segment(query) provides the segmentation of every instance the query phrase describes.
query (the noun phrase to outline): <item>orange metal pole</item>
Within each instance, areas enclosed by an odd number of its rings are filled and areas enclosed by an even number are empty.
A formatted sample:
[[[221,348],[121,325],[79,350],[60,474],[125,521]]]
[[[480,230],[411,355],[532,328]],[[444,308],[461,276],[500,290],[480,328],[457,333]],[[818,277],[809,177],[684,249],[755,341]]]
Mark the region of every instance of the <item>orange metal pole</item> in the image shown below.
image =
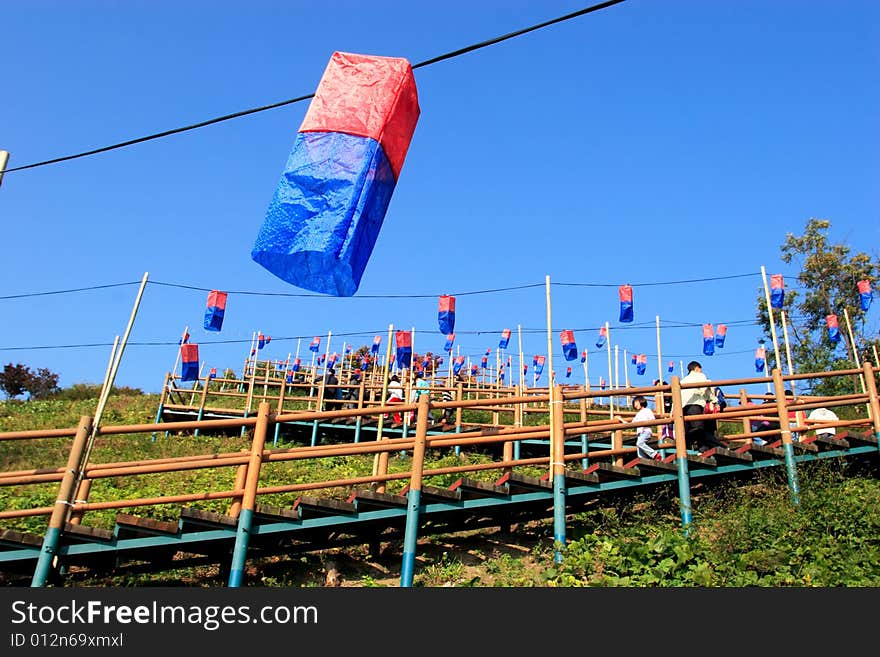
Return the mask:
[[[267,401],[262,401],[258,407],[257,422],[254,433],[247,470],[245,487],[241,502],[241,507],[238,517],[238,524],[229,577],[228,586],[233,588],[240,586],[243,580],[246,556],[254,509],[269,418],[270,406]]]
[[[32,587],[41,587],[45,585],[51,570],[57,565],[56,555],[59,541],[70,507],[75,485],[80,472],[81,461],[92,429],[92,417],[82,415],[68,457],[66,469],[49,522],[31,584]]]

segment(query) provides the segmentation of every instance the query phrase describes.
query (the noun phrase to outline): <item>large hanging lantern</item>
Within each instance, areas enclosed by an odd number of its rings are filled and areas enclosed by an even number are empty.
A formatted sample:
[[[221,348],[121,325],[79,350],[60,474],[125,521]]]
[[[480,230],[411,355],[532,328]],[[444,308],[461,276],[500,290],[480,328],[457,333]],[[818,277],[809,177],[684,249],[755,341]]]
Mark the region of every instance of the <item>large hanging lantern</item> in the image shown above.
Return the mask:
[[[381,228],[420,113],[412,67],[406,59],[333,52],[296,137],[286,165],[251,252],[253,260],[284,281],[312,291],[338,296],[352,296],[358,287]]]

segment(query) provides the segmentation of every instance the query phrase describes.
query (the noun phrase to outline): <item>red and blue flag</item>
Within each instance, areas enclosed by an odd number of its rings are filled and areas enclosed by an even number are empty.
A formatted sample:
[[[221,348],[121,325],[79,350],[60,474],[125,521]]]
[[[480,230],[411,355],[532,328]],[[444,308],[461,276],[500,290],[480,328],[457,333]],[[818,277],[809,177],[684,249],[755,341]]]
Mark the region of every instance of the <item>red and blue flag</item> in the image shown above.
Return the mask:
[[[723,348],[725,342],[727,330],[727,326],[724,324],[718,324],[716,329],[715,340],[715,346],[719,348]]]
[[[626,284],[619,287],[619,294],[620,306],[619,321],[623,323],[629,323],[633,321],[633,302],[632,287]]]
[[[465,361],[464,356],[458,356],[454,358],[453,365],[453,371],[456,376],[460,372]]]
[[[198,344],[182,344],[180,349],[182,366],[181,367],[181,382],[198,380],[199,370],[199,359]]]
[[[376,335],[371,346],[371,353],[378,354],[380,345],[382,339],[380,335]]]
[[[498,345],[499,349],[508,349],[509,342],[511,335],[511,330],[506,328],[507,329],[503,329],[500,340]]]
[[[566,370],[566,374],[565,377],[569,379],[572,373],[572,368],[571,366],[567,366]]]
[[[454,296],[446,295],[439,296],[438,313],[438,322],[440,331],[444,336],[454,332],[455,316],[455,305],[456,301]]]
[[[602,348],[606,344],[607,338],[607,328],[605,326],[600,327],[599,334],[595,344],[597,348]]]
[[[784,305],[784,284],[783,275],[779,274],[771,275],[770,294],[771,306],[774,308],[781,309]]]
[[[755,356],[755,369],[757,373],[764,372],[766,363],[766,351],[764,347],[760,347],[756,349]]]
[[[321,339],[319,336],[314,336],[309,346],[310,351],[317,353],[319,351]]]
[[[444,347],[444,351],[450,351],[453,349],[455,338],[455,333],[451,333],[446,336],[446,341]]]
[[[870,281],[866,279],[858,281],[857,285],[860,301],[860,307],[862,311],[866,311],[869,309],[872,302],[872,291]]]
[[[571,330],[563,330],[560,334],[561,343],[564,357],[566,361],[572,361],[577,359],[578,355],[578,351],[573,331]]]
[[[203,325],[205,330],[214,331],[220,331],[222,327],[227,301],[227,293],[216,290],[211,290],[208,296]]]
[[[412,359],[412,335],[410,331],[401,331],[396,332],[395,338],[396,340],[396,351],[398,368],[407,368],[411,367]]]
[[[646,370],[647,358],[646,354],[639,354],[637,357],[636,367],[636,371],[638,375],[644,375]]]
[[[836,314],[830,314],[826,316],[826,326],[829,340],[834,344],[840,343],[841,338],[839,330],[838,318]]]
[[[535,356],[533,362],[535,375],[539,377],[542,374],[545,363],[546,356],[540,355],[539,356]]]
[[[715,346],[715,338],[713,325],[709,323],[702,325],[703,343],[703,355],[710,356],[714,354]]]

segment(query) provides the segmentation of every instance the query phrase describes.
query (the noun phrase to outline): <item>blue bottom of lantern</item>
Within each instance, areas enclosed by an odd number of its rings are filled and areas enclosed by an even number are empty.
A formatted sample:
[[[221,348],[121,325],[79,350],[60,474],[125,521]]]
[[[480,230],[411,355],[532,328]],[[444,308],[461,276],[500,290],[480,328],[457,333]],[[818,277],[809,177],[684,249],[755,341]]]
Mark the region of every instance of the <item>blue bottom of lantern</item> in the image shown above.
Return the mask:
[[[252,250],[252,259],[284,281],[311,291],[339,296],[351,296],[356,292],[381,228],[396,182],[393,172],[380,144],[373,139],[334,132],[297,133],[291,153]]]
[[[198,380],[199,370],[199,365],[198,361],[187,362],[183,360],[181,370],[181,380],[182,382]]]
[[[206,310],[204,317],[204,323],[203,325],[205,330],[214,331],[219,331],[221,330],[225,312],[225,309],[221,309],[212,307]]]

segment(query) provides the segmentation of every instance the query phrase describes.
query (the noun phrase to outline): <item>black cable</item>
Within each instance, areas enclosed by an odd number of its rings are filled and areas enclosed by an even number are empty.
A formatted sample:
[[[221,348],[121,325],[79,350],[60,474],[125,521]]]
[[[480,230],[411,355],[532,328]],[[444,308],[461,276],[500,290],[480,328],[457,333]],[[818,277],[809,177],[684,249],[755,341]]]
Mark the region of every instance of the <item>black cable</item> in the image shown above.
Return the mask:
[[[140,280],[122,283],[106,284],[53,291],[0,296],[0,300],[33,297],[87,291],[140,284]],[[748,277],[756,274],[745,273],[736,275],[654,282],[631,284],[638,287],[672,285],[714,281]],[[280,292],[228,291],[228,294],[239,295],[330,299],[338,298],[328,295]],[[535,283],[523,285],[462,292],[452,292],[451,296],[468,296],[543,287],[545,283]],[[436,298],[438,294],[367,295],[358,295],[349,298],[370,299],[403,299]],[[148,281],[147,284],[206,292],[211,292],[214,288],[156,281]],[[596,287],[617,287],[618,283],[555,283],[551,282],[551,286]]]
[[[275,292],[233,291],[227,291],[228,294],[235,295],[268,296],[307,298],[331,299],[344,298],[318,294],[311,294]],[[543,283],[524,285],[464,292],[453,292],[451,296],[467,296],[499,292],[520,290],[543,286]],[[344,297],[348,299],[402,299],[435,298],[439,295],[434,294],[387,295],[357,295],[353,297]],[[155,281],[148,281],[148,284],[210,292],[213,288],[208,288]]]
[[[141,281],[131,281],[133,282],[100,285],[62,290],[43,292],[12,295],[0,296],[0,300],[53,295],[110,288],[140,284]]]
[[[561,22],[612,6],[622,2],[625,0],[610,0],[610,1],[591,6],[563,16],[489,40],[429,59],[412,66],[415,69],[449,59],[491,45],[546,27],[553,24]]]
[[[760,276],[760,272],[751,273],[714,277],[661,282],[645,283],[628,283],[633,287],[642,287],[702,282],[706,282],[742,278],[756,276]],[[551,283],[551,285],[579,287],[619,287],[620,283]]]
[[[313,98],[315,94],[313,93],[251,109],[240,111],[182,127],[75,154],[7,169],[1,173],[9,173],[67,161],[97,154],[188,131],[248,115],[296,103]],[[618,4],[626,0],[610,0],[543,23],[453,51],[415,64],[411,68],[416,69],[486,47],[544,27]]]

